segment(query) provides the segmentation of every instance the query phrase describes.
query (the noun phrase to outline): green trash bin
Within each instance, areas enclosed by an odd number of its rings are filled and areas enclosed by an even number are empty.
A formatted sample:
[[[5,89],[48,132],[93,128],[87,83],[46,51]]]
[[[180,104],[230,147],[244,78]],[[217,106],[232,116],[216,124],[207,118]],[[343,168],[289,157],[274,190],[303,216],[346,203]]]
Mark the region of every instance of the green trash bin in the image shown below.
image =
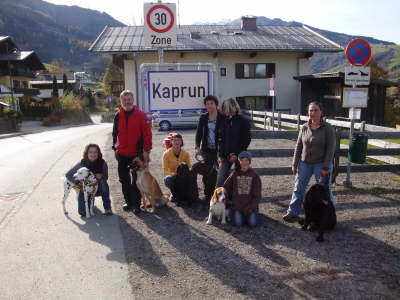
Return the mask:
[[[353,134],[349,144],[348,160],[353,163],[361,164],[365,163],[367,149],[368,141],[368,135],[364,133],[358,132],[353,133]]]

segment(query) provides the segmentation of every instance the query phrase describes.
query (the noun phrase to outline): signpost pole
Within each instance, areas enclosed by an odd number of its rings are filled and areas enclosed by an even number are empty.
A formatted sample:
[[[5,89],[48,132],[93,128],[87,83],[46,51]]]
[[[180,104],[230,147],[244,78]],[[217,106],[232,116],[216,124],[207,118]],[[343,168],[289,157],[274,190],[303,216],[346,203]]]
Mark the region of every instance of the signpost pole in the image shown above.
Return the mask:
[[[349,159],[347,163],[347,168],[346,181],[344,182],[344,186],[349,187],[349,188],[352,187],[351,176],[351,163]],[[352,116],[351,120],[349,134],[349,146],[352,139],[353,132],[354,126],[354,119]],[[355,114],[353,112],[354,108],[349,108],[350,114],[351,115]],[[357,86],[353,85],[353,89],[354,88]]]
[[[276,103],[275,96],[275,79],[273,75],[269,80],[269,96],[272,96],[272,116],[271,121],[272,131],[274,131],[274,116]]]
[[[159,63],[162,64],[164,63],[164,50],[161,46],[161,48],[158,48]]]
[[[370,80],[370,69],[362,66],[367,64],[371,56],[371,48],[368,42],[362,39],[358,38],[351,41],[347,46],[345,51],[347,59],[352,66],[345,68],[345,79],[344,81],[346,85],[352,85],[352,89],[356,89],[357,85],[368,85]],[[366,107],[367,103],[366,95],[364,102],[357,99],[354,104],[348,99],[346,104],[349,108],[350,125],[349,134],[349,146],[350,146],[353,136],[355,118],[360,119],[356,116],[356,112],[361,115],[360,111],[356,111],[356,107]],[[346,180],[342,183],[347,187],[352,187],[351,176],[351,162],[348,157]]]

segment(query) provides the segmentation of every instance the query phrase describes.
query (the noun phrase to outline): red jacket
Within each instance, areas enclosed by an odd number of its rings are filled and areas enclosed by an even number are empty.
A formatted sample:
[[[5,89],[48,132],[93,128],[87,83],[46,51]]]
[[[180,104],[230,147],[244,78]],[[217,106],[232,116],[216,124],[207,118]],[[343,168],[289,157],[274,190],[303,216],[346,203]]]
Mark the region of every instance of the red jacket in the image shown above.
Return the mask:
[[[127,121],[125,109],[121,108],[118,114],[118,118],[114,128],[118,131],[112,134],[116,136],[116,141],[114,146],[118,154],[125,156],[134,156],[142,154],[138,152],[142,147],[139,144],[139,143],[143,145],[143,150],[148,151],[152,150],[152,134],[150,125],[148,124],[146,115],[135,106],[133,112],[129,116]]]

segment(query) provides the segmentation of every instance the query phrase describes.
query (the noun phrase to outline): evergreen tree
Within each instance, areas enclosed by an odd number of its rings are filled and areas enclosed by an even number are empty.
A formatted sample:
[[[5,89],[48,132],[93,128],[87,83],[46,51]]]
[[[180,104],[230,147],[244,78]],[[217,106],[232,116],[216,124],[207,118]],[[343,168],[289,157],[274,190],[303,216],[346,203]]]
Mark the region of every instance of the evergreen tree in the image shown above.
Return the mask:
[[[68,80],[66,75],[64,72],[63,77],[63,95],[65,95],[69,93]]]
[[[55,75],[53,77],[52,94],[52,108],[55,113],[56,111],[56,113],[61,111],[61,106],[59,100],[59,96],[57,83],[57,79]]]
[[[52,93],[52,95],[53,98],[58,98],[59,96],[57,83],[57,79],[55,75],[53,77]]]

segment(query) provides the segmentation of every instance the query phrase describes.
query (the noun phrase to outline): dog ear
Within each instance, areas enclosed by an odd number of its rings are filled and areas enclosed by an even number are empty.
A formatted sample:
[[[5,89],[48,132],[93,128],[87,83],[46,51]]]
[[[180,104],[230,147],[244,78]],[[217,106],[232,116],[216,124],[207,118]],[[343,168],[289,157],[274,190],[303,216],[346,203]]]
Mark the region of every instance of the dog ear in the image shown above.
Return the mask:
[[[215,188],[212,198],[216,199],[218,196],[218,189],[220,188]]]
[[[142,160],[143,164],[143,168],[145,169],[149,167],[149,162],[144,160]]]

